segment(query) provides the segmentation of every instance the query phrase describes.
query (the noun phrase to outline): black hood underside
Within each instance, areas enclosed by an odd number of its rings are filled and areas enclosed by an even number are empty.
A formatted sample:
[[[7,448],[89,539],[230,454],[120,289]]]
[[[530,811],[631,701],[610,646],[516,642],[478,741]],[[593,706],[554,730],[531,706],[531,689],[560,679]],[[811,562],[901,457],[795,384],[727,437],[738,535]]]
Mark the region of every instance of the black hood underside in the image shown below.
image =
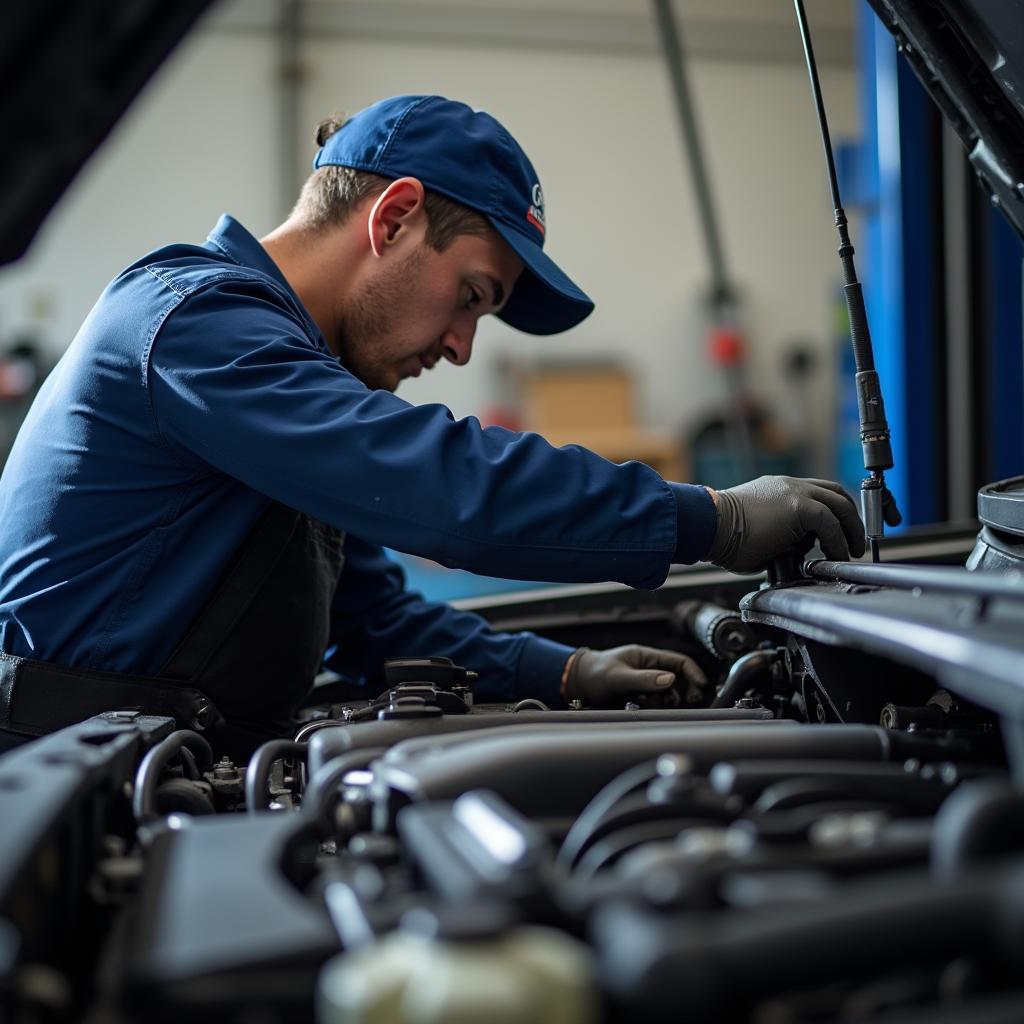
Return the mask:
[[[922,82],[965,145],[971,163],[988,194],[1020,236],[1024,239],[1024,0],[869,0]]]

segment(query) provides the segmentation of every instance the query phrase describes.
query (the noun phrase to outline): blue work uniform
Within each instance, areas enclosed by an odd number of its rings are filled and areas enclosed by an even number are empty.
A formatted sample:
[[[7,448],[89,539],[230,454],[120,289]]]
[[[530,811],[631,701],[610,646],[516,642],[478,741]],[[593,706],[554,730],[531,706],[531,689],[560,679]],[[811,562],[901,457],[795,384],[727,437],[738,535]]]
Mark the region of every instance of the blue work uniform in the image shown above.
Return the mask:
[[[714,505],[703,487],[667,483],[640,462],[617,466],[579,447],[553,448],[540,436],[481,426],[474,417],[456,420],[444,405],[413,406],[389,392],[369,389],[339,363],[300,300],[258,241],[227,215],[201,246],[179,244],[158,250],[126,268],[107,287],[39,394],[23,425],[0,481],[0,651],[12,656],[89,672],[159,677],[269,508],[283,505],[332,533],[335,571],[315,659],[354,682],[376,678],[387,656],[446,655],[478,672],[477,695],[487,701],[533,696],[557,705],[560,675],[570,649],[528,633],[493,633],[482,619],[405,591],[401,571],[381,550],[387,546],[488,575],[569,582],[612,580],[650,589],[662,583],[672,562],[703,558],[716,528]],[[295,617],[277,629],[267,613],[236,640],[259,652],[284,643]],[[244,704],[248,676],[230,683]],[[307,665],[299,689],[312,682]]]

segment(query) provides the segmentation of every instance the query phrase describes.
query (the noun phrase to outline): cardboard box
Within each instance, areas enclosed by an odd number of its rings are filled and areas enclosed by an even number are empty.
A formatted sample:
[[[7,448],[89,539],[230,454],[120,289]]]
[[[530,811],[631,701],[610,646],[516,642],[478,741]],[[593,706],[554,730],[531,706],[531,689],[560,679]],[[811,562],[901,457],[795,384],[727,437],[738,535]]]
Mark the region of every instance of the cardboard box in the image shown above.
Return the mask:
[[[616,463],[639,459],[668,479],[677,480],[686,479],[681,439],[672,431],[647,429],[639,425],[635,401],[635,388],[632,374],[624,367],[612,364],[576,363],[517,369],[517,386],[525,429],[542,434],[554,445],[579,444]]]
[[[526,427],[537,432],[572,430],[580,428],[630,428],[636,425],[633,378],[630,373],[621,367],[585,364],[537,368],[521,372],[519,392]]]

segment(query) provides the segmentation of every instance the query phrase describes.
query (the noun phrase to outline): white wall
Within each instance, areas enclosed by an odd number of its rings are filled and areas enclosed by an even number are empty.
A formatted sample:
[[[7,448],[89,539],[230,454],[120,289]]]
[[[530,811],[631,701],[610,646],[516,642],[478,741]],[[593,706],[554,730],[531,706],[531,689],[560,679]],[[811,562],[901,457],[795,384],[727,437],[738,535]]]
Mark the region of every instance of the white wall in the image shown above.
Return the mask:
[[[714,403],[722,391],[705,357],[698,304],[707,277],[696,211],[665,75],[656,51],[453,44],[340,37],[313,39],[305,49],[304,117],[310,126],[332,110],[354,111],[385,94],[427,91],[453,96],[495,113],[522,143],[539,171],[547,199],[549,251],[597,301],[596,313],[564,337],[534,340],[493,321],[481,326],[473,362],[463,369],[445,366],[407,385],[401,394],[413,401],[445,401],[458,416],[476,412],[494,398],[493,365],[501,353],[543,356],[621,356],[637,369],[648,424],[677,427]],[[268,32],[233,33],[202,26],[163,70],[61,203],[21,265],[0,271],[0,337],[31,318],[40,294],[53,300],[49,329],[55,349],[66,344],[105,282],[123,265],[166,240],[201,239],[222,210],[230,210],[257,234],[272,228],[280,209],[276,148],[275,45]],[[754,379],[762,392],[783,403],[786,396],[778,369],[779,353],[794,334],[816,339],[831,359],[831,298],[839,272],[824,173],[804,68],[798,60],[695,59],[691,73],[729,260],[743,289]],[[821,72],[834,139],[841,139],[857,130],[854,69],[833,64]],[[815,402],[815,434],[828,430],[831,393],[825,386]],[[307,167],[313,145],[296,158]]]

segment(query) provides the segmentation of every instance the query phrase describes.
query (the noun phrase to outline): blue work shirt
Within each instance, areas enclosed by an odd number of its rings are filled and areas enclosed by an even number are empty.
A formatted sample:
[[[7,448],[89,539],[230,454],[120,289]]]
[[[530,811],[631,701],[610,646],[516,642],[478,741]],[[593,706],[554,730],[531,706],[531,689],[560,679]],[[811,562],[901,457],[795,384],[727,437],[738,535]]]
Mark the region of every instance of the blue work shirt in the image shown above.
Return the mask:
[[[488,575],[567,582],[613,580],[648,589],[661,584],[672,561],[694,561],[706,554],[716,525],[713,504],[703,488],[668,483],[636,461],[618,466],[578,447],[554,448],[540,437],[455,419],[443,405],[414,406],[386,391],[370,390],[339,363],[294,291],[257,240],[226,215],[202,245],[169,245],[130,265],[109,284],[34,401],[0,479],[0,646],[7,653],[68,666],[149,675],[158,673],[271,498],[346,531],[346,562],[333,606],[329,667],[354,681],[374,677],[386,656],[444,654],[481,673],[476,693],[485,700],[533,696],[556,702],[560,673],[570,649],[533,635],[492,633],[482,619],[404,591],[402,572],[381,550],[387,546]]]

